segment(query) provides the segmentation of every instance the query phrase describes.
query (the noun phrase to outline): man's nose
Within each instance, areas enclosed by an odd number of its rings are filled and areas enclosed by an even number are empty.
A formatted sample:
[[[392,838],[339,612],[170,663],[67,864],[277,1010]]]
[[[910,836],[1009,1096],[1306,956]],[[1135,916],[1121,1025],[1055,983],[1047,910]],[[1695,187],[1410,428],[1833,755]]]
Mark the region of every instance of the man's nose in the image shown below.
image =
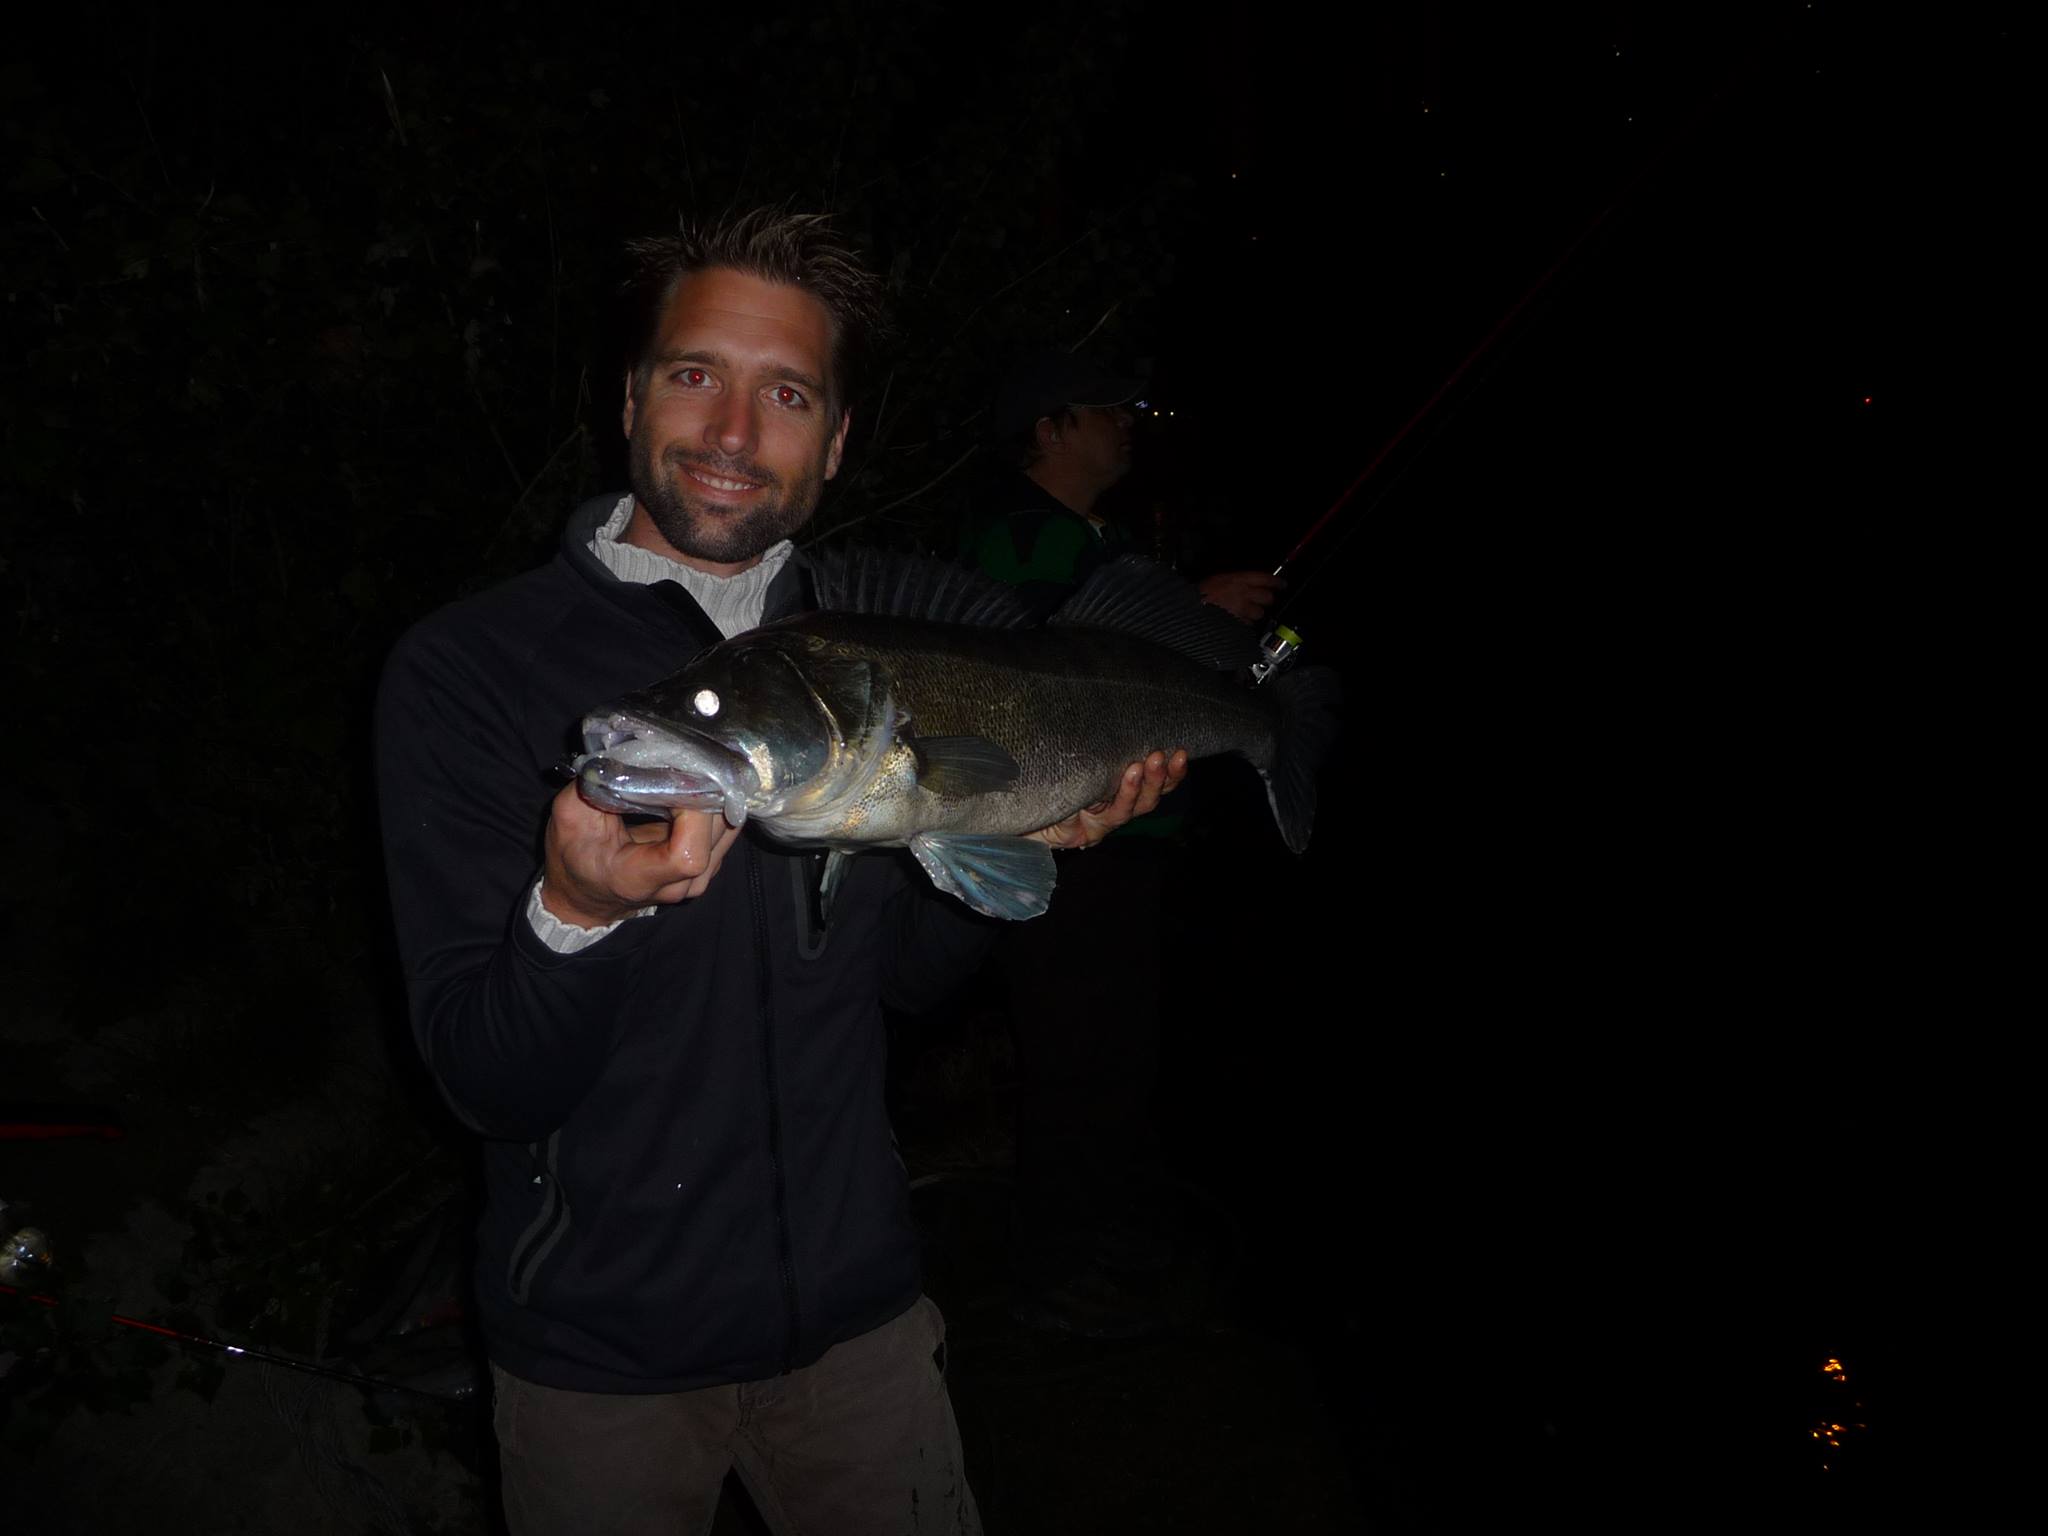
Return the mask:
[[[755,400],[750,392],[734,390],[723,395],[706,423],[706,442],[727,456],[740,456],[750,452],[755,443],[758,430],[758,414]]]

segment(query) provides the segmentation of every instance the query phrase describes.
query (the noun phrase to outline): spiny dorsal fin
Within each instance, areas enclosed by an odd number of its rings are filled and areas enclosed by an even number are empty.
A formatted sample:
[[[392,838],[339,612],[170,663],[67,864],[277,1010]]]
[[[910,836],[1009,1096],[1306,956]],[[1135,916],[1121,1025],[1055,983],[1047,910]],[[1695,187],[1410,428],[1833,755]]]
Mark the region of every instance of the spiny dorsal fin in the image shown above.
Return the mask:
[[[1032,609],[1015,590],[972,570],[941,560],[853,546],[833,546],[806,551],[820,609],[991,628],[1021,627],[1032,623]]]
[[[1159,565],[1128,554],[1098,569],[1046,622],[1049,627],[1089,627],[1116,630],[1177,651],[1195,661],[1221,671],[1252,666],[1261,656],[1256,631],[1204,600],[1185,581]]]

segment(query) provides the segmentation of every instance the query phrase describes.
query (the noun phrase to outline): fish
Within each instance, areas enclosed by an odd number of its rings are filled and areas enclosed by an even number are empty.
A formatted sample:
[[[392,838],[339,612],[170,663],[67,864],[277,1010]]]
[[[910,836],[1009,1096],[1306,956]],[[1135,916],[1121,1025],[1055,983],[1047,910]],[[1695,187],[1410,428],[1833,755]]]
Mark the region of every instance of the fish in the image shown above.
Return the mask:
[[[1337,734],[1340,688],[1331,668],[1295,667],[1253,687],[1246,670],[1262,656],[1254,631],[1210,605],[1174,574],[1132,555],[1105,564],[1044,621],[1016,591],[958,566],[872,551],[837,550],[816,557],[812,575],[819,609],[766,624],[710,647],[665,680],[589,711],[581,724],[585,752],[572,763],[581,797],[606,812],[669,815],[682,808],[719,811],[735,827],[750,821],[782,846],[827,850],[819,901],[826,913],[849,856],[874,848],[908,848],[934,885],[989,917],[1021,921],[1045,912],[1057,882],[1051,848],[1028,835],[1114,796],[1124,767],[1152,751],[1185,748],[1191,759],[1235,752],[1260,772],[1280,835],[1297,854],[1307,849],[1316,809],[1316,775]]]

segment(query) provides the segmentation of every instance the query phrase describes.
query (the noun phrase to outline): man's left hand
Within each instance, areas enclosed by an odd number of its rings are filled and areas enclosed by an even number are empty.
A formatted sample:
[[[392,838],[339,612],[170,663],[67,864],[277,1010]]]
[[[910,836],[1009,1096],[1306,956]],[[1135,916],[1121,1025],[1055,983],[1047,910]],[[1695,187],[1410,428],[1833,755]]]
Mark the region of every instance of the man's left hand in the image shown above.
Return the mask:
[[[1142,761],[1128,764],[1120,780],[1115,796],[1085,808],[1059,823],[1029,834],[1055,848],[1080,849],[1094,846],[1116,828],[1155,809],[1161,797],[1179,786],[1187,771],[1188,759],[1185,749],[1176,749],[1171,755],[1155,750]]]

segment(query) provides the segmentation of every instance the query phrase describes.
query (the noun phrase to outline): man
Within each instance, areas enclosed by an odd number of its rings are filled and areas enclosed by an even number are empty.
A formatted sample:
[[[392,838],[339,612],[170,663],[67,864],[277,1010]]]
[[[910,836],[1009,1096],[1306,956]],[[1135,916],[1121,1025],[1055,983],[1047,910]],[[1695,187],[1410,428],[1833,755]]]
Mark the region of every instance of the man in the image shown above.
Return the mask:
[[[741,839],[718,815],[683,810],[669,824],[631,825],[549,782],[585,710],[666,674],[704,645],[802,605],[806,572],[790,543],[841,463],[852,373],[878,310],[876,282],[817,218],[765,210],[634,247],[643,316],[623,403],[632,491],[579,509],[550,565],[427,618],[395,648],[379,698],[379,776],[392,894],[417,1043],[451,1108],[484,1141],[485,1198],[474,1281],[492,1363],[505,1507],[514,1534],[706,1530],[726,1471],[735,1465],[773,1529],[846,1533],[979,1528],[939,1365],[944,1322],[921,1290],[905,1182],[884,1110],[881,996],[906,1009],[928,1002],[980,956],[987,927],[882,856],[853,861],[825,932],[811,926],[806,860]],[[1038,835],[1059,846],[1084,846],[1155,803],[1178,777],[1156,753],[1127,773],[1117,798]]]
[[[1127,533],[1095,511],[1102,496],[1126,476],[1131,466],[1133,417],[1129,405],[1143,389],[1142,380],[1114,376],[1067,353],[1043,353],[1019,360],[1002,378],[991,411],[991,431],[1002,454],[1020,471],[1025,484],[1009,483],[1002,516],[971,530],[972,553],[988,573],[1024,589],[1050,610],[1097,566],[1132,548]],[[1195,584],[1201,597],[1247,623],[1257,623],[1271,606],[1285,581],[1263,570],[1214,573]]]
[[[1175,884],[1174,817],[1158,815],[1062,872],[1059,897],[1042,920],[1004,932],[1000,949],[1018,1061],[1018,1199],[1024,1254],[1013,1316],[1036,1327],[1095,1337],[1131,1337],[1186,1320],[1173,1312],[1188,1287],[1171,1243],[1160,1234],[1159,1151],[1152,1104],[1161,1058],[1161,991],[1170,896]],[[1110,373],[1065,353],[1042,353],[1013,364],[998,386],[989,420],[998,448],[1014,468],[988,505],[1000,514],[969,529],[966,545],[986,573],[1020,588],[1042,611],[1051,612],[1099,566],[1133,549],[1128,533],[1096,511],[1099,501],[1132,467],[1133,402],[1143,381]],[[1249,624],[1262,617],[1284,583],[1264,571],[1221,572],[1196,585],[1202,597]],[[1114,961],[1103,951],[1114,934]]]

